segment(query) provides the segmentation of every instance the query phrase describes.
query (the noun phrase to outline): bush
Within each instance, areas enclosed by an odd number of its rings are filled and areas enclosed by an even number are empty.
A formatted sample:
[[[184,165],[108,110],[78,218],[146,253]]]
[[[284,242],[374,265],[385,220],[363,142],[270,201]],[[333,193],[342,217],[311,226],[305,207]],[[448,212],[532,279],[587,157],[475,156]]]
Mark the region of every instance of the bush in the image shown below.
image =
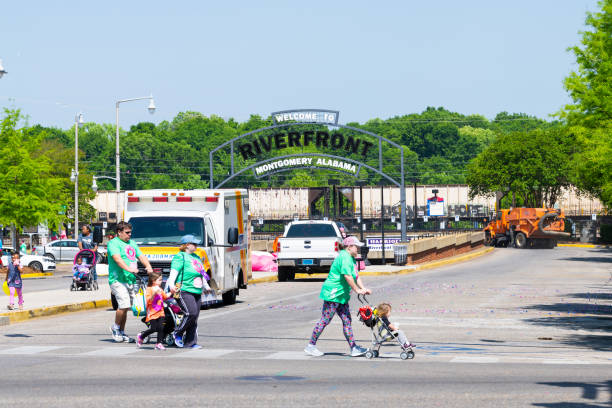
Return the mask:
[[[608,244],[612,243],[612,224],[602,224],[600,227],[600,238],[602,243],[604,243]]]

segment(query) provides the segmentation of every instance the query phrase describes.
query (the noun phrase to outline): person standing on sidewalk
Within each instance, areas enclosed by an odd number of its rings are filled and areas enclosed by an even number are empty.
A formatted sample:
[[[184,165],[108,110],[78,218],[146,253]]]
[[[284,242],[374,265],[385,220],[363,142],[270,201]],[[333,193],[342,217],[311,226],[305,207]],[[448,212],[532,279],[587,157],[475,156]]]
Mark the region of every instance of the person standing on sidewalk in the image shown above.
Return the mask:
[[[107,246],[109,273],[108,279],[112,295],[114,295],[118,305],[115,317],[115,322],[110,329],[114,342],[134,342],[135,340],[127,336],[124,331],[128,312],[131,307],[134,294],[134,285],[137,280],[138,269],[137,264],[138,259],[145,267],[148,274],[154,272],[147,258],[140,250],[137,244],[131,239],[132,225],[126,222],[122,221],[117,224],[116,229],[118,236],[109,242]]]
[[[26,255],[27,253],[27,245],[24,239],[23,241],[22,239],[20,247],[20,255]]]
[[[323,285],[320,296],[323,301],[322,316],[312,332],[310,341],[304,350],[307,354],[314,356],[320,356],[324,354],[316,348],[316,342],[333,317],[337,313],[342,320],[344,336],[349,344],[351,356],[356,357],[365,354],[366,349],[356,345],[353,334],[351,316],[349,308],[349,304],[351,289],[360,294],[371,294],[371,290],[365,287],[356,272],[356,258],[359,252],[359,248],[364,245],[354,236],[349,236],[343,240],[344,249],[338,255],[332,264],[329,274]]]
[[[22,281],[21,272],[24,270],[20,264],[20,257],[19,253],[12,253],[12,261],[7,265],[8,270],[6,278],[10,293],[9,301],[8,310],[14,310],[14,300],[15,292],[17,292],[19,309],[22,310],[23,308]]]
[[[195,251],[200,240],[189,234],[182,237],[180,251],[172,260],[171,265],[171,271],[168,279],[166,288],[178,295],[178,303],[183,310],[185,315],[173,334],[176,346],[180,348],[184,347],[189,348],[198,349],[202,347],[197,344],[197,324],[200,311],[203,288],[210,289],[206,281],[207,275],[203,265],[202,261]]]
[[[91,233],[91,227],[87,225],[83,225],[81,228],[81,234],[79,235],[77,243],[80,250],[87,249],[93,250],[96,254],[96,261],[99,256],[97,252],[98,248],[98,244],[93,241],[93,237]],[[97,282],[97,277],[96,266],[94,262],[91,269],[93,276],[94,281]]]

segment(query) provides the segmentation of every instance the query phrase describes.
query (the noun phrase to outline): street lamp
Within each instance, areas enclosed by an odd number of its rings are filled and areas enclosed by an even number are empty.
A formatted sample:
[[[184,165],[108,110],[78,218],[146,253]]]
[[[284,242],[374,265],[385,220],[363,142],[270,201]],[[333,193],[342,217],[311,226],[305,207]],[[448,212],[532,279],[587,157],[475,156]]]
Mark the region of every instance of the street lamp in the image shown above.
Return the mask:
[[[147,99],[151,101],[150,102],[148,108],[149,113],[152,114],[155,112],[156,108],[152,94],[151,96],[145,97],[141,97],[118,100],[116,103],[116,180],[116,222],[119,222],[119,204],[120,182],[120,150],[119,127],[119,108],[121,103]]]
[[[108,179],[116,181],[116,178],[108,176],[93,176],[92,189],[95,192],[99,191],[98,190],[98,186],[96,180],[101,179]]]
[[[4,68],[2,64],[2,60],[0,58],[0,77],[1,79],[3,75],[8,73]]]
[[[75,238],[77,237],[78,231],[78,217],[79,213],[78,200],[78,179],[79,175],[78,160],[78,130],[84,123],[83,115],[84,114],[80,113],[75,116],[75,166],[71,173],[71,181],[73,181],[75,185],[75,191],[74,196],[75,200],[74,213],[75,221],[74,219],[75,231]]]

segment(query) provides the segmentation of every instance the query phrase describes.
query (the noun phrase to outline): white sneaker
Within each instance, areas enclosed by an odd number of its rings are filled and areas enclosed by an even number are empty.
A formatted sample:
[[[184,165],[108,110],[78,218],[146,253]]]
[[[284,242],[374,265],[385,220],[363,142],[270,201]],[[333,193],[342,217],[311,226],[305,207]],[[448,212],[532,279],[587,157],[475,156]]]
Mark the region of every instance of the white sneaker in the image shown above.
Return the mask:
[[[351,349],[351,355],[352,357],[356,357],[364,355],[367,351],[367,349],[356,345],[356,346]]]
[[[324,353],[318,350],[315,345],[309,344],[308,344],[304,350],[305,353],[310,355],[312,356],[319,357],[324,355]]]

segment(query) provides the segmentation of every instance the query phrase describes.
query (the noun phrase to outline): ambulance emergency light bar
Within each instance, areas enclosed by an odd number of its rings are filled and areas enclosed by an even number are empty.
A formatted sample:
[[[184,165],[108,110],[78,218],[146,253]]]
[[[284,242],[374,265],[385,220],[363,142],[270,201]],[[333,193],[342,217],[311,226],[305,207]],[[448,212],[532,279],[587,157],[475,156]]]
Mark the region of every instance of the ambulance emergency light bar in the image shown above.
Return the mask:
[[[219,193],[215,192],[213,196],[186,196],[184,192],[172,192],[170,193],[166,192],[162,192],[160,196],[144,195],[135,196],[131,191],[128,195],[128,202],[130,203],[151,201],[154,202],[167,202],[171,201],[182,202],[203,201],[208,202],[219,202]],[[168,199],[172,197],[172,200]]]

